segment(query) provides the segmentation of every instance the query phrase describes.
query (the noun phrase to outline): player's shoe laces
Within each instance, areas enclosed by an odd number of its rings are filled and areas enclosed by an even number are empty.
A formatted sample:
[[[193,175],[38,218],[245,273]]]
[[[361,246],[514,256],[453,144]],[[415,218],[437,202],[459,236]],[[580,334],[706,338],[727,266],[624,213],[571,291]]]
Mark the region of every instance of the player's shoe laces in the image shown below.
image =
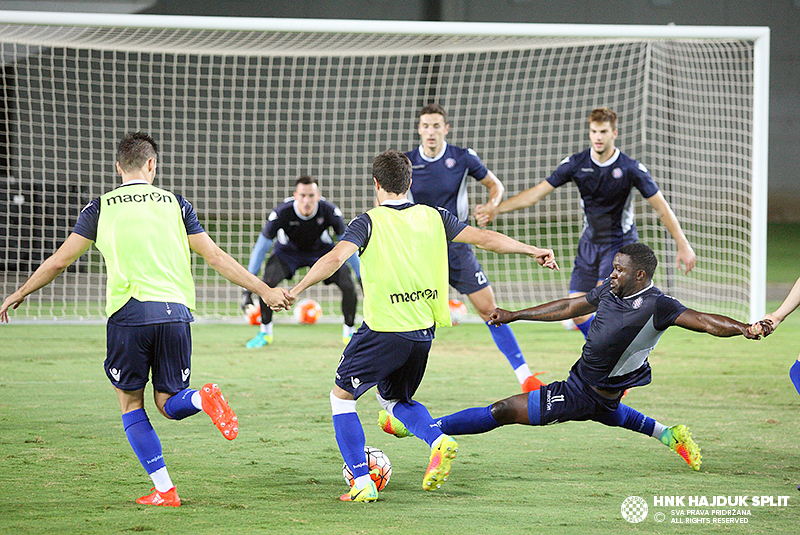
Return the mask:
[[[136,503],[144,505],[167,506],[177,507],[181,505],[180,499],[176,491],[176,487],[173,487],[165,492],[158,492],[153,487],[154,492],[152,494],[138,498]]]
[[[220,430],[225,438],[229,440],[235,439],[238,434],[238,419],[236,415],[225,400],[217,384],[212,383],[208,383],[199,391],[201,398],[203,411],[207,413],[211,418],[216,427]]]
[[[392,416],[385,410],[381,410],[379,413],[378,426],[385,432],[393,435],[398,438],[402,438],[414,436],[398,419]]]
[[[522,384],[522,392],[525,393],[530,393],[528,392],[539,390],[540,387],[546,385],[536,377],[542,374],[547,372],[538,372],[528,377]]]
[[[446,481],[451,469],[452,464],[458,450],[458,443],[453,439],[445,434],[437,447],[432,449],[429,465],[423,479],[423,490],[430,491],[438,489]]]
[[[363,502],[375,502],[378,498],[378,492],[374,481],[370,480],[367,486],[360,488],[358,488],[354,485],[349,492],[340,496],[340,501]]]
[[[680,455],[693,470],[700,470],[701,458],[700,449],[694,441],[691,436],[690,430],[684,425],[677,425],[667,428],[659,437],[661,442]]]
[[[273,340],[273,336],[265,334],[266,333],[259,332],[256,336],[247,342],[246,347],[249,348],[257,348],[272,344]]]

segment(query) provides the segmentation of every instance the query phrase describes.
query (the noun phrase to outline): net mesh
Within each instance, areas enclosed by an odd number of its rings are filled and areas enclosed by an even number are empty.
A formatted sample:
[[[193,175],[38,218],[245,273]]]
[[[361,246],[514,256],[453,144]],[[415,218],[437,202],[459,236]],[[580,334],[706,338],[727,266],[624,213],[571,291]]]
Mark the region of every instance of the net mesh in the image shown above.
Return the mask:
[[[158,185],[190,199],[210,236],[244,265],[269,212],[292,191],[298,175],[316,175],[324,196],[342,208],[346,221],[374,206],[370,175],[373,155],[387,149],[410,150],[418,145],[415,114],[422,105],[436,100],[448,111],[451,127],[448,142],[474,149],[513,195],[542,181],[565,157],[588,147],[588,111],[597,106],[608,106],[620,114],[618,147],[647,166],[670,203],[698,257],[698,267],[688,276],[676,272],[674,243],[648,204],[637,193],[635,205],[641,240],[655,249],[661,261],[655,283],[688,305],[737,317],[747,316],[750,299],[751,186],[753,114],[753,41],[728,39],[592,39],[497,36],[412,35],[17,25],[0,25],[3,74],[0,98],[0,206],[0,286],[7,296],[66,238],[84,204],[118,184],[113,162],[116,143],[125,133],[148,131],[160,145]],[[582,222],[578,189],[567,184],[532,208],[499,216],[493,227],[520,240],[555,249],[562,272],[549,272],[526,258],[477,252],[501,307],[521,307],[565,296]],[[94,248],[51,284],[33,295],[16,311],[16,317],[34,319],[103,318],[104,281],[101,255]],[[196,258],[197,315],[207,317],[238,317],[238,290]],[[336,317],[340,298],[337,288],[318,285],[308,293]],[[470,179],[470,205],[485,201],[486,189]]]

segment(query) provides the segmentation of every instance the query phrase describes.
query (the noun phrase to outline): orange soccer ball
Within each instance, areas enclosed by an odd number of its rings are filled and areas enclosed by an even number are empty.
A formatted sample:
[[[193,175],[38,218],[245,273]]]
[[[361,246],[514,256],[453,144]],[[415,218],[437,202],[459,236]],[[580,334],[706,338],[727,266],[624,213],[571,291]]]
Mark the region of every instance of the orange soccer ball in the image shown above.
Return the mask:
[[[457,325],[465,320],[467,316],[467,310],[466,305],[462,302],[458,300],[454,299],[449,299],[449,306],[451,318],[451,322],[453,325]]]
[[[303,324],[312,325],[316,323],[322,314],[321,306],[315,301],[311,299],[303,299],[296,304],[294,310],[294,316],[297,322]]]

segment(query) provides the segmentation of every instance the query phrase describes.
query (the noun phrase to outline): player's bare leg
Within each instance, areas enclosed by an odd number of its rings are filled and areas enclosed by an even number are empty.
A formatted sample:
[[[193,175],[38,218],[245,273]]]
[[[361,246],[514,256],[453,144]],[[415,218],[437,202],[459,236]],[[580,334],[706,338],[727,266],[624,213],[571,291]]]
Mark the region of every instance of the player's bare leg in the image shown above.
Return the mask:
[[[526,362],[521,349],[509,325],[489,326],[490,331],[497,347],[507,358],[524,392],[538,389],[544,384],[535,376],[545,372],[540,372],[534,375]],[[488,322],[493,312],[497,306],[491,285],[468,295],[469,300],[484,322]]]

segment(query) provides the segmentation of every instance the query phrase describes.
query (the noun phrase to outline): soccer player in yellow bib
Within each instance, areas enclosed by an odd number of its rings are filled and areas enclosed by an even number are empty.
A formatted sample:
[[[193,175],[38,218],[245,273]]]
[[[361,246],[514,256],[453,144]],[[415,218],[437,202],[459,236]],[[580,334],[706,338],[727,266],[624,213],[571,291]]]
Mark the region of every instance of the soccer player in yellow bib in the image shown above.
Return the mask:
[[[371,387],[377,386],[377,396],[381,406],[431,447],[430,461],[421,486],[426,490],[435,490],[446,480],[457,451],[457,442],[437,429],[425,405],[411,399],[422,380],[436,326],[449,326],[447,241],[470,243],[500,254],[518,253],[529,256],[542,266],[558,269],[552,250],[525,244],[501,234],[468,226],[445,209],[413,204],[407,198],[412,172],[410,159],[400,152],[388,151],[377,156],[373,163],[373,179],[379,206],[355,218],[337,245],[316,263],[290,293],[295,298],[307,288],[330,277],[352,254],[359,252],[364,296],[364,322],[345,349],[336,372],[335,384],[330,396],[335,434],[341,452],[356,481],[349,492],[340,497],[344,501],[370,502],[378,499],[377,489],[370,477],[364,451],[365,435],[356,411],[356,400]]]
[[[227,440],[233,440],[238,435],[238,420],[215,383],[208,383],[199,390],[189,389],[191,370],[191,311],[195,304],[195,291],[192,277],[190,249],[201,255],[206,262],[227,279],[256,293],[275,309],[289,308],[291,297],[282,290],[269,287],[220,248],[204,231],[191,204],[185,199],[153,185],[156,173],[158,150],[155,141],[145,133],[133,133],[122,139],[118,146],[116,168],[122,182],[120,186],[96,199],[83,208],[73,231],[55,253],[43,262],[26,282],[0,305],[0,322],[9,322],[8,310],[19,306],[29,294],[48,284],[89,249],[93,242],[103,255],[107,275],[106,310],[108,315],[105,371],[119,398],[124,429],[130,445],[153,482],[153,492],[136,500],[140,505],[179,506],[181,502],[163,459],[161,443],[144,409],[144,389],[151,376],[155,405],[166,418],[180,420],[204,410]]]

